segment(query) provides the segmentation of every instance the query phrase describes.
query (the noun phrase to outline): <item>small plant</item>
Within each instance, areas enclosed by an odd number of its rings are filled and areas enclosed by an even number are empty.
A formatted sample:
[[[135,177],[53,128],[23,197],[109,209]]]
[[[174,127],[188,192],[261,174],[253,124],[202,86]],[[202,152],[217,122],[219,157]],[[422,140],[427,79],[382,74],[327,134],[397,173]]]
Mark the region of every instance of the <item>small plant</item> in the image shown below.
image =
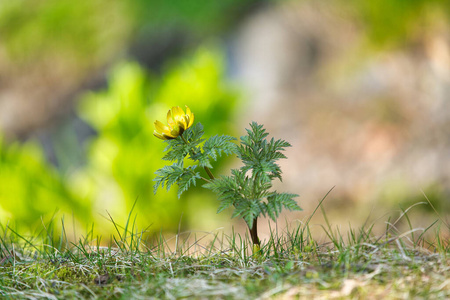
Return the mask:
[[[260,242],[257,231],[257,219],[261,216],[267,216],[275,221],[283,208],[293,211],[301,209],[293,198],[299,196],[295,194],[281,193],[271,190],[273,179],[282,180],[282,172],[276,161],[287,157],[281,152],[292,145],[283,140],[266,139],[268,134],[262,125],[252,122],[247,130],[247,135],[240,138],[240,146],[234,143],[237,139],[228,135],[213,136],[206,140],[202,138],[204,133],[201,123],[194,124],[194,115],[187,106],[186,113],[179,107],[174,107],[167,113],[167,126],[159,121],[155,122],[155,136],[167,142],[166,153],[162,160],[173,161],[172,165],[161,168],[156,173],[154,189],[156,193],[159,186],[164,187],[169,190],[174,183],[179,186],[178,197],[192,185],[200,179],[207,183],[202,186],[211,190],[217,194],[220,201],[218,213],[229,207],[234,206],[232,217],[241,216],[248,226],[253,245],[253,252],[257,253],[260,249]],[[223,154],[229,155],[234,154],[245,164],[240,168],[231,170],[231,175],[217,178],[212,174],[212,162]],[[197,167],[203,168],[209,178],[203,177]],[[185,166],[185,158],[192,161],[193,165]]]

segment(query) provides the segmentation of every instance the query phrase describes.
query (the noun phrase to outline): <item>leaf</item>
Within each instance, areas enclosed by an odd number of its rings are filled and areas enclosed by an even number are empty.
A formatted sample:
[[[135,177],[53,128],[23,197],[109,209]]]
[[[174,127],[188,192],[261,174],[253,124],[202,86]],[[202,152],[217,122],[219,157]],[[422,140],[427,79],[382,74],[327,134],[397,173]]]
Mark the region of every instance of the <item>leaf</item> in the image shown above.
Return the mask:
[[[291,211],[298,211],[302,210],[295,200],[292,199],[299,196],[295,194],[281,193],[274,192],[270,195],[267,198],[266,211],[270,218],[275,221],[281,211],[283,207]]]
[[[254,122],[249,125],[251,125],[251,130],[247,129],[247,136],[241,137],[241,145],[237,147],[238,157],[243,161],[244,165],[242,168],[243,172],[251,171],[254,178],[262,183],[271,181],[275,178],[282,180],[280,167],[276,162],[277,160],[287,157],[281,152],[292,145],[283,140],[276,140],[273,138],[269,141],[265,138],[269,135],[262,126]]]
[[[224,135],[220,136],[216,135],[211,137],[207,140],[203,146],[203,152],[207,155],[212,159],[216,161],[223,153],[227,155],[232,154],[236,152],[236,145],[232,141],[236,141],[236,138],[230,136]]]
[[[227,136],[226,135],[218,136],[217,135],[208,139],[204,144],[201,151],[197,148],[191,154],[190,159],[199,163],[199,166],[204,167],[213,168],[210,162],[212,158],[215,162],[224,152],[227,156],[235,152],[236,146],[232,141],[237,140],[233,137]]]
[[[196,186],[196,181],[197,179],[201,179],[200,173],[198,172],[194,172],[196,166],[191,166],[185,169],[184,168],[184,172],[181,176],[177,182],[177,183],[179,187],[178,194],[177,194],[179,199],[180,198],[183,192],[187,191],[192,185]]]
[[[202,139],[203,134],[204,134],[203,126],[199,121],[197,124],[189,128],[183,133],[183,137],[187,140],[190,146],[195,147],[199,145],[200,143],[204,141],[204,139]]]
[[[253,226],[253,223],[256,218],[261,214],[261,211],[256,199],[252,199],[254,200],[249,200],[239,203],[233,213],[232,218],[239,216],[243,218],[250,228]]]
[[[163,150],[167,153],[163,156],[163,160],[172,161],[176,161],[181,164],[184,159],[191,153],[200,153],[198,146],[200,144],[205,140],[201,138],[204,135],[202,123],[198,123],[184,131],[183,136],[188,142],[187,145],[180,136],[175,139],[164,141],[167,143],[167,147]]]
[[[244,164],[240,169],[231,169],[231,176],[221,176],[203,186],[216,193],[220,202],[218,213],[229,207],[234,206],[232,217],[242,217],[251,229],[257,217],[268,215],[272,220],[276,220],[283,208],[290,210],[301,210],[294,198],[298,196],[294,194],[271,192],[272,182],[275,178],[281,179],[281,169],[276,161],[286,157],[283,152],[290,144],[284,140],[266,139],[268,135],[263,126],[254,122],[250,124],[251,129],[247,129],[247,135],[242,137],[240,145],[235,147],[232,138],[225,136],[214,136],[207,140],[203,146],[203,154],[193,158],[201,165],[207,163],[212,159],[216,160],[223,152],[227,154],[236,153]]]
[[[218,209],[217,208],[217,213],[219,213],[228,208],[234,205],[235,200],[231,197],[225,197],[220,203]]]
[[[231,176],[222,176],[215,179],[202,186],[211,190],[218,195],[218,200],[221,202],[218,209],[218,213],[231,206],[241,202],[241,201],[245,200],[242,194],[240,185],[236,182],[236,178]]]
[[[205,153],[198,151],[190,155],[190,159],[194,161],[198,162],[199,166],[201,167],[205,167],[212,168],[208,155],[205,154]]]
[[[185,145],[183,141],[178,137],[177,139],[165,141],[169,144],[168,145],[164,151],[168,151],[167,152],[163,157],[162,159],[168,161],[173,161],[182,162],[189,152],[189,149],[185,147]]]
[[[160,185],[163,189],[165,184],[167,190],[169,190],[173,184],[174,184],[180,179],[184,172],[184,170],[179,164],[175,163],[170,166],[165,166],[155,172],[156,176],[154,180],[155,181],[154,188],[154,192],[155,194]]]
[[[155,172],[156,175],[154,187],[153,186],[155,195],[158,188],[166,186],[166,190],[170,190],[171,186],[175,184],[179,185],[178,198],[180,198],[181,194],[187,190],[188,190],[190,186],[196,184],[196,180],[201,178],[200,173],[194,171],[197,166],[191,166],[187,168],[183,168],[180,164],[175,163],[170,166],[165,166]]]

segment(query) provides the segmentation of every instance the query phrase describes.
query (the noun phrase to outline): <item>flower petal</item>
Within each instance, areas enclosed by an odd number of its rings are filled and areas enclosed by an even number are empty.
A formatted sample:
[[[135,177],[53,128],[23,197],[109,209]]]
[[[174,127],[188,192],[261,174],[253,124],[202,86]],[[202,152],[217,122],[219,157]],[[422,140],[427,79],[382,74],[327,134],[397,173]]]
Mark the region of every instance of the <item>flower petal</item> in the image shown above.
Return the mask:
[[[192,114],[192,113],[189,107],[186,105],[186,115],[189,116]]]
[[[173,114],[173,118],[176,123],[184,130],[187,129],[187,124],[185,114],[183,110],[178,106],[172,109]]]
[[[172,109],[174,114],[174,119],[179,118],[180,118],[184,115],[184,111],[178,106],[177,106]]]
[[[187,105],[186,108],[186,114],[183,109],[178,106],[174,106],[167,114],[167,126],[158,120],[154,123],[156,129],[153,134],[158,138],[165,140],[170,139],[175,139],[184,132],[187,128],[191,127],[194,121],[194,115],[191,111]]]
[[[157,120],[154,123],[156,130],[157,131],[160,133],[162,133],[166,131],[170,131],[169,127],[165,125],[161,122]]]
[[[170,109],[167,114],[167,122],[169,126],[171,126],[174,124],[173,115],[172,117],[172,112]]]
[[[163,140],[167,140],[167,139],[164,135],[160,133],[155,130],[154,129],[153,135],[158,138]]]
[[[173,136],[170,134],[163,133],[163,135],[166,140],[174,139],[178,136]]]
[[[194,119],[194,114],[193,114],[188,106],[186,106],[187,126],[187,128],[191,127],[193,125]]]

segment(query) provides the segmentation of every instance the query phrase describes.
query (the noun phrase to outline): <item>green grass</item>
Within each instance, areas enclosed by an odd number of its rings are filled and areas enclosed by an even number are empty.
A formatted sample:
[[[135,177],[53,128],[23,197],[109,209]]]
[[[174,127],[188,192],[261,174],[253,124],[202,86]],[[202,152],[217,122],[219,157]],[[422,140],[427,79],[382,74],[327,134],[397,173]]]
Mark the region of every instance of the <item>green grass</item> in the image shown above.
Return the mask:
[[[373,232],[375,224],[365,224],[359,228],[342,233],[331,225],[323,208],[320,204],[314,213],[321,208],[324,221],[322,228],[327,239],[319,242],[311,232],[310,217],[300,225],[282,230],[273,229],[269,239],[263,242],[261,254],[252,255],[249,237],[236,234],[208,233],[198,237],[191,233],[180,233],[167,240],[162,234],[152,241],[144,240],[145,232],[137,230],[131,214],[123,227],[111,220],[116,232],[109,246],[102,247],[100,238],[93,235],[93,227],[75,243],[69,240],[64,230],[58,235],[54,234],[52,223],[44,225],[41,231],[29,236],[22,235],[8,225],[0,227],[0,299],[151,299],[204,298],[225,299],[293,299],[310,297],[316,299],[349,299],[441,299],[450,298],[450,247],[448,239],[450,227],[439,215],[436,221],[426,228],[414,228],[406,210],[394,221],[387,220],[385,232],[378,236]]]

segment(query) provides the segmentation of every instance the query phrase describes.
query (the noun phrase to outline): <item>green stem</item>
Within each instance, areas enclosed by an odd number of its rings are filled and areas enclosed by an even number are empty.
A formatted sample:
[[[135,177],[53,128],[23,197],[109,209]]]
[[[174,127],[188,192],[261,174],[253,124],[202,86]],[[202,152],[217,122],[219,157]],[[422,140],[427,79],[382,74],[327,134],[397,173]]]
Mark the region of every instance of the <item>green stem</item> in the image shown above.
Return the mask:
[[[215,178],[211,171],[208,167],[205,166],[204,168],[206,172],[210,178],[212,180],[216,179]]]
[[[256,245],[260,246],[260,241],[258,237],[257,228],[257,217],[255,217],[253,221],[252,227],[248,226],[249,228],[249,230],[252,241],[253,244]]]
[[[258,217],[256,217],[253,219],[253,223],[251,229],[249,226],[250,235],[254,246],[257,245],[259,249],[260,245],[260,241],[258,237],[257,228],[257,221]],[[256,194],[256,184],[253,184],[253,194]],[[258,178],[258,174],[256,174],[254,179],[253,182],[257,182]]]
[[[208,167],[205,166],[204,168],[207,174],[211,180],[214,180],[215,178],[211,171]],[[187,146],[189,143],[184,137],[182,134],[180,136],[183,141],[184,141]],[[192,150],[193,154],[195,154],[195,150],[193,148]]]
[[[184,141],[187,146],[189,143],[184,137],[182,134],[180,136],[183,141]]]

